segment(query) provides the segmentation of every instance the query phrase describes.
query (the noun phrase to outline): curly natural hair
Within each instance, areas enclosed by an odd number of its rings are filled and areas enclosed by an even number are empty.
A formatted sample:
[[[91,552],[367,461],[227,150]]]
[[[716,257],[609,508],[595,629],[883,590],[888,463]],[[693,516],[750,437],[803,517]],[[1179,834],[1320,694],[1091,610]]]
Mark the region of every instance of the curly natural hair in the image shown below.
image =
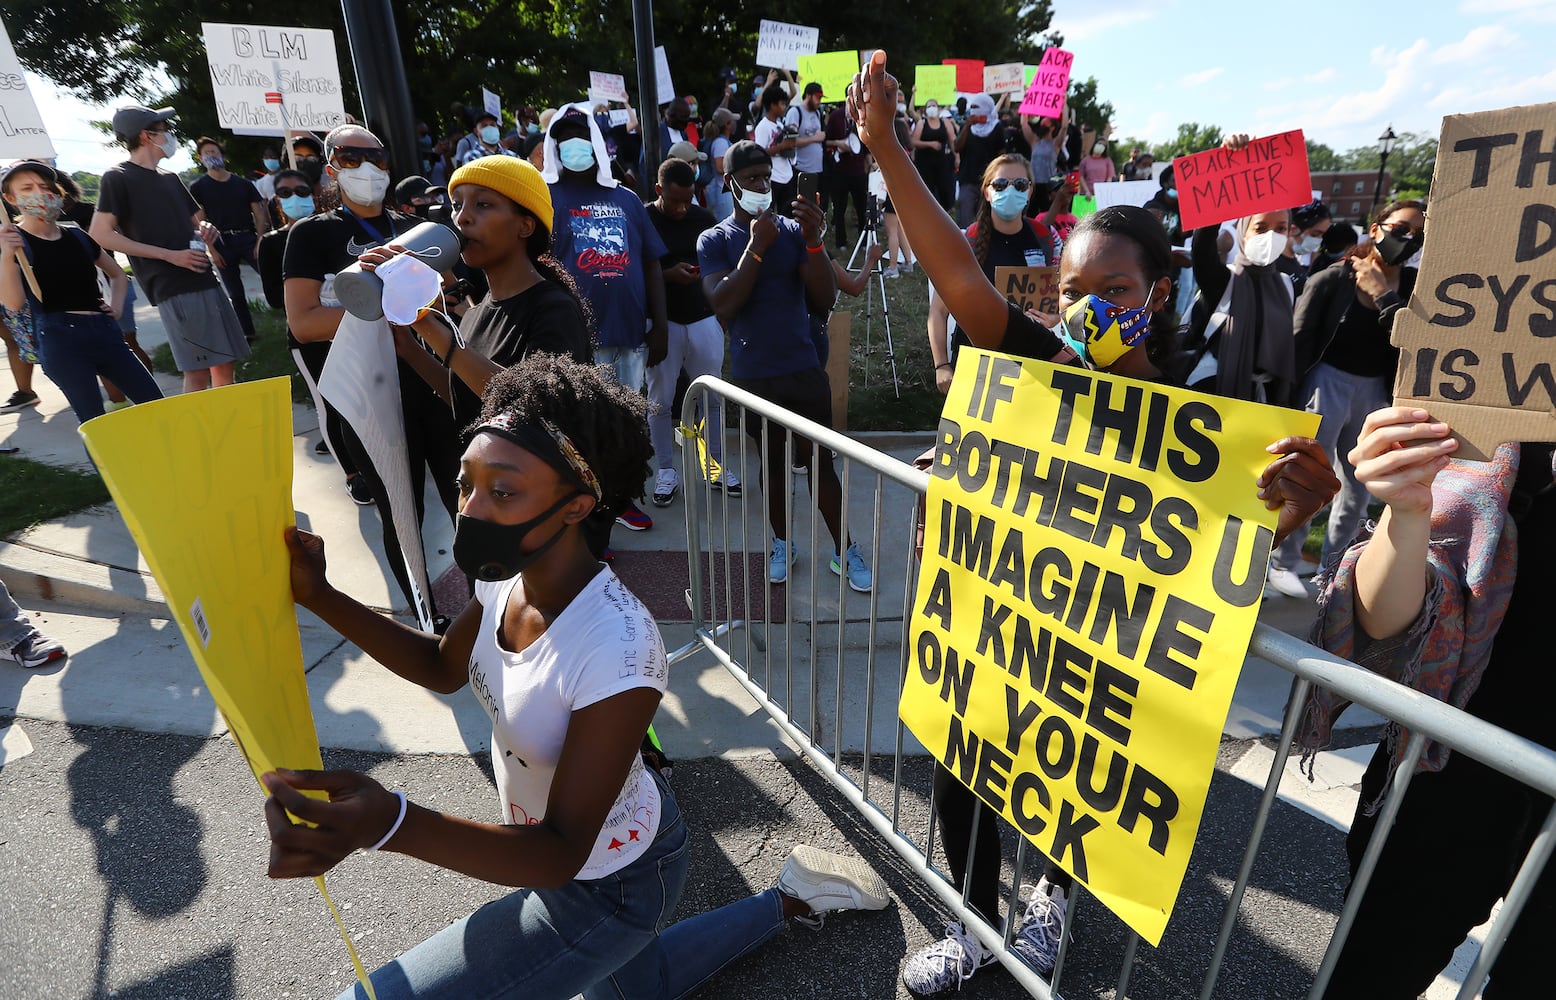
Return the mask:
[[[594,472],[602,490],[601,507],[614,513],[642,495],[653,451],[647,431],[645,400],[610,377],[607,369],[577,361],[565,355],[534,353],[492,377],[482,398],[481,417],[465,432],[468,438],[477,426],[503,413],[522,424],[548,420],[569,437]]]

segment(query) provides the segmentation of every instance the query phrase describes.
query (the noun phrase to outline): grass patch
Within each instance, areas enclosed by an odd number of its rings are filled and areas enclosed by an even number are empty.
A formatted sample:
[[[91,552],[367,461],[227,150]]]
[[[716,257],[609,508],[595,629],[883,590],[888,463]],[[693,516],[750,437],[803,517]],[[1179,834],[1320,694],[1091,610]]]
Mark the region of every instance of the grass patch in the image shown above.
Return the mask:
[[[928,290],[922,271],[917,269],[910,275],[884,281],[900,394],[893,389],[891,360],[888,356],[881,296],[881,281],[873,279],[866,298],[841,297],[840,308],[852,313],[848,426],[851,431],[890,430],[925,431],[937,426],[944,399],[935,387],[933,363],[927,336]],[[867,306],[873,314],[867,337]],[[884,229],[878,237],[885,242]]]
[[[249,302],[257,338],[248,357],[237,364],[237,378],[240,383],[284,376],[291,380],[292,399],[312,406],[312,397],[296,368],[288,346],[285,311],[272,309],[261,300],[255,299]],[[152,366],[154,371],[175,375],[179,374],[169,346],[163,342],[151,352]]]
[[[106,487],[96,473],[57,467],[14,456],[0,456],[0,537],[8,537],[41,522],[53,520],[109,501],[110,497]]]

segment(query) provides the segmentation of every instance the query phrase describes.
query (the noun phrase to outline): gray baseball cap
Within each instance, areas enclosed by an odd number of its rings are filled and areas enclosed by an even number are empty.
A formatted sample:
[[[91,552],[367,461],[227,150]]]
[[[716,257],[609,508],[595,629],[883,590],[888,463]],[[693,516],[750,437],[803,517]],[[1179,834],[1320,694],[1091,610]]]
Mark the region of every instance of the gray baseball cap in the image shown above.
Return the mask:
[[[112,126],[117,137],[122,140],[128,140],[152,125],[166,121],[176,115],[174,108],[151,109],[139,106],[116,109],[112,119]]]

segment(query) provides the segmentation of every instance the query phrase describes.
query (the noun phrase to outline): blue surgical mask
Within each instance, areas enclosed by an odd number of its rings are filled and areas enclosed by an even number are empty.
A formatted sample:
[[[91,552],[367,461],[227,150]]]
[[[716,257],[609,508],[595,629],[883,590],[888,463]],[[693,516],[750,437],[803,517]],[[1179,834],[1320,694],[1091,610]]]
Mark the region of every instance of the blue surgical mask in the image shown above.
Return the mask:
[[[293,195],[279,198],[282,210],[287,217],[293,219],[299,219],[307,217],[313,214],[315,210],[314,198],[310,195],[304,196]]]
[[[1174,187],[1166,189],[1166,194],[1169,199],[1177,200],[1178,196],[1178,190]]]
[[[1029,193],[1025,191],[1018,191],[1013,185],[995,193],[991,205],[995,215],[1001,219],[1007,221],[1019,218],[1027,206]]]
[[[529,135],[538,134],[540,130],[538,124],[532,122],[527,125],[526,130]]]
[[[275,158],[265,158],[262,162],[267,171],[273,172],[279,169],[281,165],[280,160]]]
[[[732,184],[737,194],[737,201],[743,210],[754,217],[759,215],[770,208],[773,196],[770,190],[766,192],[752,192],[744,190],[737,184]]]
[[[586,172],[595,165],[595,154],[592,141],[586,138],[569,138],[558,144],[558,152],[562,166],[569,171],[578,172]]]
[[[486,145],[494,145],[500,140],[500,134],[498,128],[494,126],[484,126],[479,131],[480,138]]]

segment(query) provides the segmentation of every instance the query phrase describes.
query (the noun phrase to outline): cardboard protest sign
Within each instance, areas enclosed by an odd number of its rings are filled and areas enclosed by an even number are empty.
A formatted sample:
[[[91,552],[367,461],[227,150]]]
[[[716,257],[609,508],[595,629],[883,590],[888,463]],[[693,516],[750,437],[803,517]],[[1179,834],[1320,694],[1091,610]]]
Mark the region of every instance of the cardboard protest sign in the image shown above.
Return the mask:
[[[1023,77],[1023,63],[1010,63],[984,67],[982,88],[983,92],[993,95],[1023,93],[1025,89]]]
[[[4,25],[0,23],[0,159],[54,159],[56,153],[27,84],[24,73]]]
[[[1098,209],[1119,205],[1142,207],[1162,190],[1155,180],[1137,180],[1133,181],[1101,182],[1093,185],[1093,195]]]
[[[237,134],[281,136],[290,128],[324,132],[346,122],[334,36],[330,30],[205,22],[201,23],[220,126]]]
[[[1038,115],[1055,118],[1063,112],[1074,57],[1072,53],[1051,46],[1043,52],[1043,56],[1026,89],[1019,111],[1022,115]]]
[[[1173,159],[1173,168],[1184,229],[1194,229],[1263,212],[1290,209],[1310,202],[1311,186],[1305,140],[1301,129],[1252,140],[1246,148],[1235,152],[1220,147]]]
[[[823,88],[823,100],[830,102],[845,100],[847,87],[860,68],[856,50],[850,49],[799,57],[799,74],[801,83],[819,82]]]
[[[676,92],[671,78],[664,46],[656,46],[654,52],[656,75],[657,103],[661,106],[668,103],[675,98]]]
[[[819,28],[763,19],[760,20],[756,59],[756,66],[799,71],[799,57],[817,54],[819,44]]]
[[[598,101],[627,103],[628,99],[624,76],[618,74],[613,74],[590,71],[590,92]]]
[[[1059,313],[1059,279],[1057,266],[1035,267],[1017,267],[1001,266],[995,268],[995,286],[1000,293],[1024,312],[1033,311],[1054,315]]]
[[[951,66],[955,68],[956,91],[969,94],[980,92],[983,84],[983,72],[985,64],[983,60],[963,59],[948,59],[942,59],[942,65]]]
[[[917,100],[920,106],[929,101],[935,101],[944,107],[956,101],[956,70],[955,66],[937,65],[919,65],[914,68],[914,87]]]
[[[964,348],[942,414],[929,489],[923,559],[914,605],[900,717],[938,761],[1150,943],[1160,942],[1193,848],[1229,705],[1259,610],[1276,516],[1257,498],[1255,480],[1271,459],[1264,446],[1285,434],[1315,434],[1318,416],[1078,369]]]
[[[1432,181],[1431,206],[1420,270],[1408,308],[1396,314],[1391,339],[1401,350],[1395,393],[1401,405],[1419,405],[1452,427],[1461,444],[1456,457],[1484,461],[1502,441],[1556,441],[1556,268],[1556,163],[1551,129],[1556,103],[1445,117]]]
[[[294,523],[292,500],[292,410],[289,380],[274,378],[151,402],[89,421],[79,430],[104,481],[162,591],[205,684],[256,778],[276,768],[319,769],[322,764],[306,683],[283,530]],[[367,978],[340,917],[334,915],[360,981]],[[314,881],[334,914],[322,877]]]

